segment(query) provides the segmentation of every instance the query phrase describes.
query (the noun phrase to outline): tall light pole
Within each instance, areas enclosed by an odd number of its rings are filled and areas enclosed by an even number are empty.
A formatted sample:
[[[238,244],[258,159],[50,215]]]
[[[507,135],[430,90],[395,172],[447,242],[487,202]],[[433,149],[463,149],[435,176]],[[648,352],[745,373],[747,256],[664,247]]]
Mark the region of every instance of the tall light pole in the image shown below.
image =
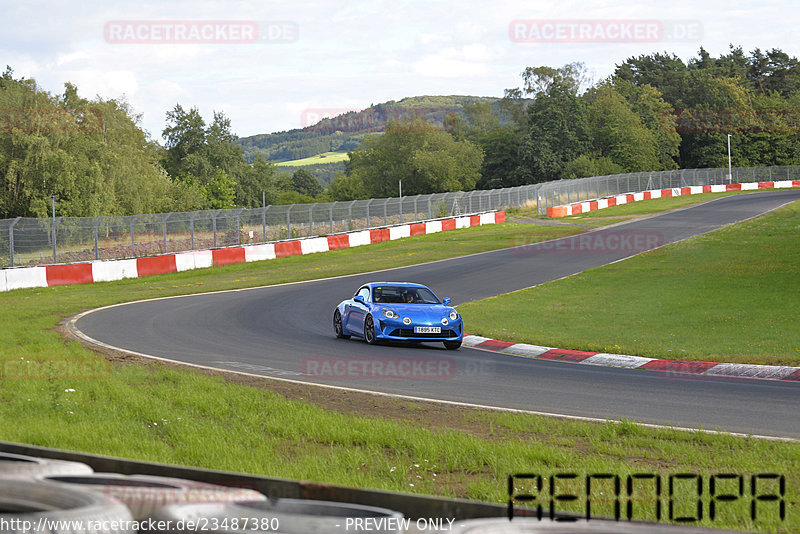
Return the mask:
[[[400,178],[399,183],[399,197],[402,198],[402,181]]]
[[[729,183],[732,183],[732,176],[731,155],[731,134],[727,134],[728,157],[729,171],[728,177]]]

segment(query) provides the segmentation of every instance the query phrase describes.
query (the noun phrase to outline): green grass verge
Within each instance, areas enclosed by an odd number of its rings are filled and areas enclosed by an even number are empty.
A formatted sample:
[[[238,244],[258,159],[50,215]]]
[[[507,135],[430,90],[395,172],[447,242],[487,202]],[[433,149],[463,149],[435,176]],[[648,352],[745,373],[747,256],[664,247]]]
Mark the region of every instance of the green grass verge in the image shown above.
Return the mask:
[[[728,227],[610,265],[589,270],[574,276],[530,289],[459,306],[471,333],[499,339],[591,351],[619,353],[662,358],[800,366],[800,329],[794,327],[800,315],[800,302],[795,293],[800,275],[800,248],[796,239],[800,224],[800,203],[794,203],[765,216]]]
[[[66,342],[54,329],[60,320],[83,309],[135,299],[262,285],[377,269],[502,247],[520,236],[529,242],[574,233],[575,229],[506,223],[327,253],[109,283],[14,291],[0,295],[0,360],[4,371],[0,389],[0,439],[138,459],[301,479],[341,485],[461,497],[506,502],[506,477],[512,473],[615,473],[624,479],[630,473],[659,473],[666,483],[668,475],[688,472],[703,475],[707,491],[708,475],[723,472],[745,475],[774,471],[787,475],[787,521],[778,520],[776,506],[761,505],[756,522],[749,520],[749,499],[719,510],[715,522],[705,518],[703,525],[766,532],[794,532],[799,531],[800,445],[643,427],[633,424],[593,424],[526,415],[442,408],[432,416],[422,403],[393,401],[389,416],[376,409],[370,415],[326,408],[305,400],[288,399],[266,387],[253,387],[159,364],[110,363],[76,342]],[[68,362],[79,373],[35,378],[22,376],[20,369],[46,359],[56,364]],[[676,492],[675,510],[694,511],[693,487]],[[637,500],[636,519],[654,519],[652,499]],[[600,506],[595,495],[594,513],[609,514],[611,506]],[[582,501],[562,508],[581,511]],[[666,517],[667,493],[661,499]]]
[[[285,166],[289,167],[321,164],[334,163],[348,160],[349,158],[347,152],[328,152],[296,160],[285,161],[276,163],[276,166]]]

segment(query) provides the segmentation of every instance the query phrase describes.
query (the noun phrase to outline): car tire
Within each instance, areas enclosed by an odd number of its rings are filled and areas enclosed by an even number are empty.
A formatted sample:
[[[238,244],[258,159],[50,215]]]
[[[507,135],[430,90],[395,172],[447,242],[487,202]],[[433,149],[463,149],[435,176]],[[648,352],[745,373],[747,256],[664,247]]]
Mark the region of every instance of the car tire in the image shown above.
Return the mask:
[[[3,452],[0,455],[0,479],[13,478],[17,479],[22,478],[31,478],[43,475],[80,475],[93,473],[93,469],[84,463],[63,460],[49,459]]]
[[[3,479],[0,483],[0,516],[7,526],[3,529],[3,533],[28,533],[34,531],[41,534],[55,533],[60,534],[97,533],[97,527],[92,523],[101,523],[109,525],[104,532],[108,534],[136,534],[132,513],[118,500],[91,491],[70,489],[57,485],[39,481],[12,479]],[[33,529],[23,527],[25,521],[33,524]]]
[[[444,341],[443,343],[446,349],[449,350],[454,350],[458,349],[462,345],[462,341],[458,340],[460,341]]]
[[[90,475],[74,476],[47,476],[38,478],[51,485],[62,488],[89,491],[115,498],[127,506],[135,520],[141,520],[149,516],[162,506],[174,504],[192,503],[247,501],[266,500],[266,496],[252,489],[218,485],[176,478],[144,475],[124,475],[113,473],[95,473]]]
[[[367,343],[374,346],[377,342],[375,332],[375,327],[373,318],[371,315],[367,315],[364,322],[364,338]]]
[[[337,309],[334,313],[333,322],[334,330],[337,338],[348,339],[352,336],[344,334],[342,320],[341,312]]]

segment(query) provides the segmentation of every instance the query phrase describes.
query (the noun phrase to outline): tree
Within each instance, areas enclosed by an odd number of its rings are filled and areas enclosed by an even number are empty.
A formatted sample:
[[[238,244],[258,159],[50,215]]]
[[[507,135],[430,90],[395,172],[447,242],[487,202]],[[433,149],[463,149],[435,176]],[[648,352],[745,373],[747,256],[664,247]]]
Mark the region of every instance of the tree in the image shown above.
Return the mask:
[[[277,175],[276,166],[265,158],[260,156],[255,158],[253,164],[246,167],[245,171],[241,173],[235,185],[236,194],[235,199],[238,206],[250,208],[262,206],[262,193],[267,204],[275,203],[276,197],[279,191],[284,185]]]
[[[323,188],[315,176],[309,171],[305,169],[299,169],[293,173],[291,181],[291,186],[294,191],[313,198],[323,192]]]
[[[232,207],[237,197],[242,198],[245,205],[253,205],[255,201],[251,195],[254,176],[244,160],[242,148],[234,143],[236,136],[230,131],[230,121],[222,112],[214,112],[213,123],[207,127],[197,108],[186,111],[179,103],[166,114],[167,124],[162,134],[166,142],[166,151],[162,164],[172,179],[189,184],[195,184],[205,191],[207,206],[212,208],[221,206]],[[245,186],[239,186],[240,182],[245,182]]]
[[[765,95],[771,92],[777,92],[784,96],[800,89],[800,65],[797,59],[778,49],[773,49],[765,53],[757,48],[752,52],[747,64],[748,69],[747,74],[753,88],[760,93]]]
[[[702,71],[693,71],[689,76],[689,88],[684,97],[687,107],[677,112],[677,127],[682,137],[680,149],[680,164],[684,168],[722,167],[727,165],[727,134],[737,132],[745,126],[741,121],[752,111],[750,90],[744,85],[746,81],[735,78],[719,78],[708,72]]]
[[[80,97],[77,86],[66,82],[63,95],[51,95],[38,88],[35,81],[30,79],[14,79],[12,70],[8,67],[0,79],[0,156],[0,217],[27,216],[50,216],[50,195],[55,195],[57,213],[67,216],[125,215],[133,213],[165,211],[176,207],[193,209],[196,190],[175,187],[158,163],[161,149],[146,136],[139,126],[139,120],[124,100],[88,100]]]
[[[206,196],[210,203],[210,209],[227,209],[235,207],[235,181],[222,169],[216,168],[212,177],[204,186],[206,192]]]
[[[437,129],[421,120],[389,122],[383,136],[366,139],[361,147],[349,153],[350,159],[346,166],[348,174],[363,185],[367,196],[376,197],[388,197],[396,195],[401,179],[404,193],[410,195],[472,189],[478,179],[483,156],[479,146],[467,140],[457,141],[448,133]]]
[[[475,186],[479,189],[491,189],[523,185],[523,177],[519,171],[519,151],[521,140],[514,128],[508,126],[492,130],[481,137],[478,142],[484,153],[480,179]]]
[[[500,108],[504,113],[510,117],[514,128],[520,132],[527,128],[527,107],[528,105],[523,97],[521,88],[504,89],[504,96],[499,103]]]
[[[193,155],[199,154],[204,150],[206,139],[205,123],[197,108],[193,108],[188,111],[184,110],[180,104],[176,104],[175,108],[166,114],[167,125],[162,133],[167,151],[163,164],[170,176],[175,177],[187,174],[187,167],[191,169],[194,173],[198,172],[197,165],[188,165],[186,159]]]
[[[585,64],[578,62],[563,65],[561,68],[554,68],[546,66],[532,67],[526,67],[522,74],[523,82],[523,89],[526,94],[536,95],[549,93],[552,87],[557,86],[574,94],[578,94],[582,86],[588,82]]]
[[[649,85],[635,86],[629,82],[617,80],[614,87],[621,95],[625,97],[632,111],[636,113],[644,126],[655,136],[657,154],[660,170],[669,170],[678,168],[677,162],[681,138],[676,128],[677,123],[673,107],[664,100],[662,94],[655,88]]]
[[[332,201],[345,201],[370,198],[366,192],[366,188],[361,180],[356,176],[339,173],[331,182],[327,191],[329,196]]]
[[[556,80],[549,84],[546,90],[537,94],[533,102],[528,108],[528,131],[520,147],[520,172],[524,183],[535,183],[556,180],[562,178],[565,164],[590,150],[586,110],[586,103],[576,93],[578,85],[575,80]]]
[[[588,96],[590,101],[587,110],[589,133],[594,148],[601,157],[607,158],[621,168],[623,172],[633,172],[655,170],[661,170],[661,165],[658,156],[656,137],[642,122],[639,116],[633,112],[622,96],[608,83],[595,88]]]
[[[670,55],[659,53],[629,58],[617,67],[613,76],[614,81],[620,80],[629,82],[637,86],[649,85],[657,89],[664,95],[664,99],[676,108],[684,107],[682,96],[686,86],[687,68],[684,62],[674,54]]]
[[[609,158],[597,154],[589,155],[583,154],[566,164],[564,170],[564,178],[572,179],[577,178],[612,175],[625,172],[622,167],[615,163]]]

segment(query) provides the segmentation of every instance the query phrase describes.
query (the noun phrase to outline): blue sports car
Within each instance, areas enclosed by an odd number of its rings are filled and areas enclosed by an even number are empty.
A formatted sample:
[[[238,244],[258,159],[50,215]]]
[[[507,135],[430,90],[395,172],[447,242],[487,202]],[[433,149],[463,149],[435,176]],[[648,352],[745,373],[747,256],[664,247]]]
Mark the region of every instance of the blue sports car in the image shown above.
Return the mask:
[[[461,346],[463,335],[463,325],[461,316],[455,309],[449,306],[450,298],[439,299],[426,285],[404,282],[371,282],[360,287],[351,299],[341,302],[334,311],[333,320],[334,330],[338,338],[363,337],[369,345],[382,341],[430,341],[443,342],[447,349],[454,350]]]

